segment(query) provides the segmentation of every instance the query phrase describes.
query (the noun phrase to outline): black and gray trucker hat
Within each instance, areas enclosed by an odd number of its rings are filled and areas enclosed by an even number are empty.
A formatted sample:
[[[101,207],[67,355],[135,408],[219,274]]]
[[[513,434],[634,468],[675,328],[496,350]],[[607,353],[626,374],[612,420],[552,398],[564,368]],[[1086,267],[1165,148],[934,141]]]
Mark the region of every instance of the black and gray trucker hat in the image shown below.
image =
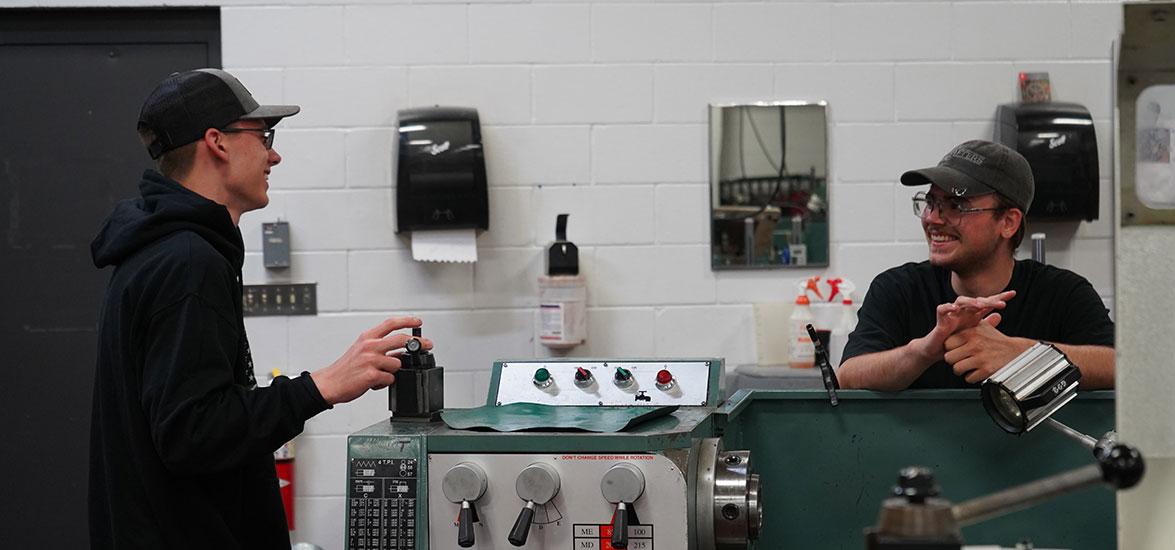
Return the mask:
[[[908,171],[902,174],[901,181],[905,186],[916,186],[932,184],[955,197],[972,197],[992,193],[996,193],[1008,199],[1021,210],[1026,212],[1031,204],[1034,196],[1034,181],[1030,165],[1021,154],[1010,148],[1001,144],[980,140],[971,140],[955,147],[934,167]]]
[[[271,128],[283,118],[297,114],[301,107],[294,105],[259,105],[237,78],[220,69],[207,68],[171,74],[152,91],[143,104],[138,121],[139,129],[150,129],[156,138],[146,147],[152,159],[156,159],[164,153],[200,139],[208,128],[222,128],[236,120],[247,119],[261,119]]]

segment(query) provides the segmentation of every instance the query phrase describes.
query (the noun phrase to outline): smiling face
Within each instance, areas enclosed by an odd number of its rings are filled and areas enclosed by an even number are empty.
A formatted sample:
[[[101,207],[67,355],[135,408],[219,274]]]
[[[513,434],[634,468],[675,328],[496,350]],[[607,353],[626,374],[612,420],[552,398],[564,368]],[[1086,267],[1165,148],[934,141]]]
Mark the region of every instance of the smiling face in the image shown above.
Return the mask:
[[[244,131],[224,134],[226,147],[230,153],[230,161],[225,193],[226,206],[241,213],[262,208],[268,204],[268,177],[273,166],[281,162],[281,157],[274,149],[266,149],[264,135],[261,131]],[[267,127],[261,120],[240,120],[228,125],[233,129],[263,130]]]
[[[997,254],[1007,254],[1005,242],[1012,236],[1006,233],[1010,223],[1007,217],[1008,211],[999,209],[999,201],[994,193],[963,199],[955,199],[933,185],[927,193],[928,199],[939,205],[950,205],[952,201],[959,200],[956,204],[965,209],[984,209],[983,211],[965,212],[951,212],[952,206],[942,206],[938,208],[926,208],[921,217],[921,223],[928,243],[930,264],[964,275],[985,268]]]

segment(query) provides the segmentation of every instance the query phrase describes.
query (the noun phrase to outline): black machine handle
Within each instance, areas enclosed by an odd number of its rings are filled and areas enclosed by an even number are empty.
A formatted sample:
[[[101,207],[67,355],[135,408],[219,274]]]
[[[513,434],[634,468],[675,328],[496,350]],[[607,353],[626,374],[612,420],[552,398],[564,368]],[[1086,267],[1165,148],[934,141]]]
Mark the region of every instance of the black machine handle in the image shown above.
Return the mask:
[[[835,407],[839,402],[836,390],[840,388],[838,379],[830,363],[828,350],[824,346],[812,324],[807,324],[806,327],[814,346],[815,354],[815,362],[821,372],[824,385],[828,393],[831,405]]]
[[[528,501],[526,505],[521,511],[512,528],[508,537],[508,541],[514,546],[520,547],[526,544],[534,514],[534,501]]]
[[[1111,438],[1103,438],[1093,450],[1098,464],[1092,464],[957,504],[951,509],[959,526],[967,526],[1032,506],[1044,501],[1094,485],[1105,484],[1114,490],[1127,489],[1137,484],[1145,474],[1145,462],[1140,451],[1136,448]]]
[[[611,547],[619,549],[626,549],[628,544],[628,533],[629,515],[625,502],[620,502],[614,515],[612,523]]]
[[[472,547],[475,543],[474,529],[473,522],[475,513],[470,502],[466,501],[462,501],[462,506],[459,513],[458,520],[459,527],[458,530],[458,545],[462,548],[467,548]]]

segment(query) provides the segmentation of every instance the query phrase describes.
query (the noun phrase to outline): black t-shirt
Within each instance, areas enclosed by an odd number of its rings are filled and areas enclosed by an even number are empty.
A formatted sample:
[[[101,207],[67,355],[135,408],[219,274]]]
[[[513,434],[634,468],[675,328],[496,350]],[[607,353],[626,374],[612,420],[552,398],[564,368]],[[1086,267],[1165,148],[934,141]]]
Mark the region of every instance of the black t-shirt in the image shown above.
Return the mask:
[[[1016,261],[1011,280],[1005,290],[1016,290],[1016,296],[1008,301],[997,329],[1005,335],[1065,344],[1114,346],[1113,324],[1102,300],[1088,281],[1073,272],[1029,260]],[[897,348],[929,333],[936,324],[936,309],[939,304],[953,302],[958,296],[951,286],[949,270],[932,266],[928,261],[909,263],[884,271],[872,282],[859,313],[859,320],[846,345],[842,361],[860,355]],[[954,374],[949,364],[940,360],[932,365],[912,383],[911,388],[964,388],[977,386]]]

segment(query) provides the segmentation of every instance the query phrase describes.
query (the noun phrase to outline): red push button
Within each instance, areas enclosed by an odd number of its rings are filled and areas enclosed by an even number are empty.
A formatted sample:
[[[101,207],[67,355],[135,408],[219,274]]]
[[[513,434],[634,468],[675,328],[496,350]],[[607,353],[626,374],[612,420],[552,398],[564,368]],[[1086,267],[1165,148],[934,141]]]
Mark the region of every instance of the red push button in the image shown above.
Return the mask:
[[[674,388],[675,382],[671,373],[666,369],[661,369],[657,374],[655,380],[655,385],[659,390],[668,392]]]
[[[668,384],[673,381],[673,377],[671,373],[666,369],[662,369],[657,373],[656,378],[656,383],[663,385]]]

